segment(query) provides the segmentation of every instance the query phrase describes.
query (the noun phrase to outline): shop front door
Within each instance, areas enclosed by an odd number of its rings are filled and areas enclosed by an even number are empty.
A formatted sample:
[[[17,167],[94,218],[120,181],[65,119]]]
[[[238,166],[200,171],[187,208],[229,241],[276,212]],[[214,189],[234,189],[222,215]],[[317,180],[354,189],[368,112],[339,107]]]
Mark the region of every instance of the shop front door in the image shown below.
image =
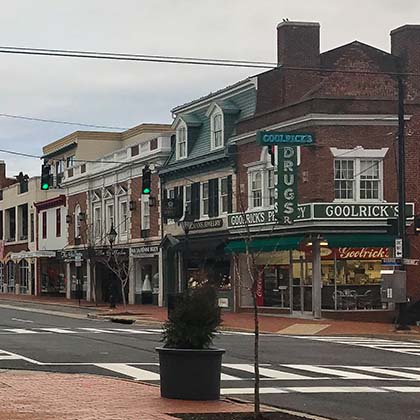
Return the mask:
[[[293,267],[293,303],[292,307],[295,314],[302,313],[312,313],[312,263],[302,257],[298,260],[293,260]]]

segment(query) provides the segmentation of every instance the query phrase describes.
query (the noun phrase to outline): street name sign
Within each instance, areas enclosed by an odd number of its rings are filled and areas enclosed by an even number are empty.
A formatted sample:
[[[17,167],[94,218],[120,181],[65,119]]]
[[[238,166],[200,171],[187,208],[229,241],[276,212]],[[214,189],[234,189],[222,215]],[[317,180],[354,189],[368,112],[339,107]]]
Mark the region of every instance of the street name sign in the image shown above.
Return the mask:
[[[401,238],[396,238],[395,241],[395,257],[398,258],[402,258],[403,256],[403,242]]]
[[[412,265],[416,266],[420,265],[420,260],[418,259],[403,259],[403,264],[406,265]]]
[[[381,261],[381,265],[386,266],[400,266],[402,262],[403,261],[399,258],[383,258]]]
[[[315,143],[315,138],[313,134],[309,133],[294,133],[271,131],[258,131],[256,138],[258,144],[262,146],[300,146],[311,145]]]

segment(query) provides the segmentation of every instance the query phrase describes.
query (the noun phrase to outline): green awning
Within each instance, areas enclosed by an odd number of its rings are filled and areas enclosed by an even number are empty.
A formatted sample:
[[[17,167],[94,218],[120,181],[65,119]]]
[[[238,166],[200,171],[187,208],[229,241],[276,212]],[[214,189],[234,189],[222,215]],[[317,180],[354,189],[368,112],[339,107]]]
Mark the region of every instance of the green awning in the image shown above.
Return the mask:
[[[268,252],[286,250],[291,250],[298,249],[300,244],[304,237],[304,235],[298,235],[294,236],[278,237],[266,238],[262,238],[254,239],[249,242],[248,247],[249,251],[256,252]],[[228,243],[225,248],[225,251],[229,253],[242,253],[246,252],[247,245],[245,240],[236,240]]]
[[[347,247],[394,247],[395,238],[394,236],[385,234],[368,234],[324,234],[323,237],[328,243],[328,248]]]

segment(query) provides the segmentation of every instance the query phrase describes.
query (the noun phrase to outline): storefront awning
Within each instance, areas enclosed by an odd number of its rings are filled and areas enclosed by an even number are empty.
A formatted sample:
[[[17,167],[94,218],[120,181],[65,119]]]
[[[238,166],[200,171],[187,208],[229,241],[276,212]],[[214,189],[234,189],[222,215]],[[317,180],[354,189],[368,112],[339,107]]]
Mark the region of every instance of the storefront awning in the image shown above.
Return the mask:
[[[328,248],[347,247],[394,247],[395,238],[391,235],[383,234],[361,234],[324,234],[323,237],[328,243]]]
[[[303,239],[305,235],[294,235],[296,236],[278,237],[255,239],[251,240],[248,246],[249,251],[254,252],[268,252],[286,250],[291,250],[298,249],[300,243]],[[225,251],[229,253],[244,253],[247,249],[247,245],[245,240],[236,240],[228,243],[225,248]]]

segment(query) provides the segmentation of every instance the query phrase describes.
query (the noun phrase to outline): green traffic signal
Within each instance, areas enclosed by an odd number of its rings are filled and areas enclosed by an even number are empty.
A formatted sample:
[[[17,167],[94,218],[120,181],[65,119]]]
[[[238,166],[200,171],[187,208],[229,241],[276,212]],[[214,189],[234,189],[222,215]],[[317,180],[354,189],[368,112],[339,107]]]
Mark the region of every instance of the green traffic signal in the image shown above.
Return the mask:
[[[144,188],[143,190],[143,194],[150,194],[150,189],[148,188]]]
[[[49,188],[49,183],[44,183],[41,185],[41,189],[44,190],[48,190]]]

